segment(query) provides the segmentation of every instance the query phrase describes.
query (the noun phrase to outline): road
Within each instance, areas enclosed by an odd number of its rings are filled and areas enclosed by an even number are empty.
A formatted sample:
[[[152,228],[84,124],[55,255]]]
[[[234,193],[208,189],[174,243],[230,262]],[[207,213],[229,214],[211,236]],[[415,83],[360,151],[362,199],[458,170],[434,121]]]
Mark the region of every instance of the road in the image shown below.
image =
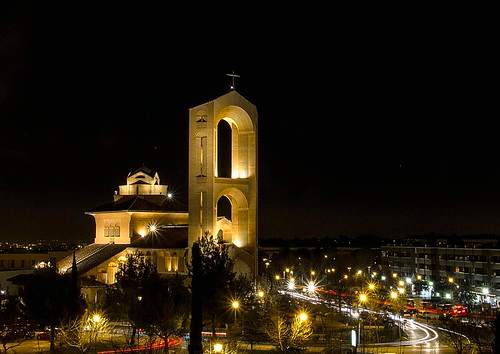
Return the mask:
[[[371,353],[451,353],[453,352],[439,341],[439,334],[437,330],[431,326],[412,319],[407,319],[393,314],[378,312],[366,309],[359,309],[355,311],[350,307],[343,305],[340,311],[352,314],[358,311],[376,313],[382,315],[389,315],[392,319],[398,323],[403,331],[408,334],[409,339],[405,341],[401,341],[373,344],[364,346],[365,350]],[[317,305],[322,304],[333,307],[338,309],[338,305],[332,301],[313,296],[308,295],[294,291],[281,291],[281,293],[309,303],[313,305]]]

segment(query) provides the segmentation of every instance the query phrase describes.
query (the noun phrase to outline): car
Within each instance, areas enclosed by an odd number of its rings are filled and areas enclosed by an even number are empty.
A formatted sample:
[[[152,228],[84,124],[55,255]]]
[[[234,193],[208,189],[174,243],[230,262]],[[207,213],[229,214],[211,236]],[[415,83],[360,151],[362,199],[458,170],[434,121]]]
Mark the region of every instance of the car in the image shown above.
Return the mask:
[[[468,313],[467,308],[459,304],[457,304],[451,308],[450,312],[449,312],[452,317],[467,317],[468,315]]]

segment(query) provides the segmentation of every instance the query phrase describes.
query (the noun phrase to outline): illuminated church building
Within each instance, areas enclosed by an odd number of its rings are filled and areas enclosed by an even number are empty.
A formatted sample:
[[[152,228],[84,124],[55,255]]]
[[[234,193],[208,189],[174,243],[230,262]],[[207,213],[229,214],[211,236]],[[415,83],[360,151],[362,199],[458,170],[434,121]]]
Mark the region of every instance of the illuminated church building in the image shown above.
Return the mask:
[[[192,244],[204,233],[221,236],[229,247],[230,255],[235,261],[235,271],[251,276],[256,273],[257,245],[257,108],[237,92],[233,90],[226,94],[189,110],[189,155],[188,208],[178,201],[167,185],[162,185],[159,174],[144,166],[129,173],[125,184],[118,187],[110,203],[95,208],[85,213],[95,218],[95,242],[75,252],[75,256],[80,276],[90,282],[113,285],[120,264],[126,260],[128,254],[139,252],[153,263],[160,274],[186,274]],[[229,141],[228,156],[229,161],[222,161],[220,132],[226,129],[225,142]],[[58,262],[60,272],[71,272],[73,256],[69,256]],[[222,171],[222,166],[229,167]]]

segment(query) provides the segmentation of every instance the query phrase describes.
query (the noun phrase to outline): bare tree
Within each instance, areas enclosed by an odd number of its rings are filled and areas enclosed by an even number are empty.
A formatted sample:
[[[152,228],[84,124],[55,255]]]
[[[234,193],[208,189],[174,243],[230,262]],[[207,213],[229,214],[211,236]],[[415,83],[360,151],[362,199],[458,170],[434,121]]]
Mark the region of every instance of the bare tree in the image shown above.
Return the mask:
[[[441,333],[444,340],[457,354],[468,353],[473,352],[474,347],[470,340],[463,334],[465,329],[464,323],[452,319],[451,320],[447,320],[442,323],[443,327]]]
[[[103,341],[106,334],[109,334],[112,328],[106,316],[100,312],[90,312],[86,311],[80,318],[70,321],[64,325],[62,327],[60,331],[61,341],[66,345],[70,347],[75,348],[82,353],[86,353],[94,349],[97,344]]]
[[[271,342],[275,345],[277,350],[281,352],[290,352],[303,350],[305,344],[310,338],[312,334],[312,327],[310,321],[302,319],[298,316],[295,316],[291,319],[283,314],[276,312],[270,316],[268,323],[266,327],[266,332]]]

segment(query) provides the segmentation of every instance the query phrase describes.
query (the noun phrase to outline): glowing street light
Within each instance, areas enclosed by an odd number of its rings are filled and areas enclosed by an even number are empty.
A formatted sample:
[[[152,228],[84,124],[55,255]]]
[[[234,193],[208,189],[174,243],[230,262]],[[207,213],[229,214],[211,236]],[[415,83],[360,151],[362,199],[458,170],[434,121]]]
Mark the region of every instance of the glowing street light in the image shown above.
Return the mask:
[[[348,279],[348,275],[344,275],[343,277],[344,279]]]
[[[399,286],[402,287],[406,284],[405,283],[403,280],[400,280],[398,283]]]
[[[451,294],[449,293],[445,293],[445,298],[447,299],[451,299]]]
[[[263,298],[265,294],[264,295],[264,291],[260,290],[259,290],[257,294],[257,295],[259,298]]]
[[[422,276],[421,275],[417,275],[417,280],[422,280]]]
[[[395,291],[391,291],[390,294],[390,298],[394,300],[398,298],[398,293]]]
[[[359,296],[359,300],[362,304],[363,303],[367,302],[368,298],[368,296],[366,294],[362,293]]]
[[[454,278],[452,277],[448,277],[448,282],[450,283],[454,283]]]
[[[311,270],[310,274],[313,276],[315,276],[316,272],[313,270]]]
[[[376,286],[376,284],[374,283],[369,283],[368,285],[368,289],[371,291],[375,290]]]
[[[395,278],[399,277],[398,276],[398,274],[396,273],[392,273],[392,277]]]
[[[97,323],[101,322],[102,318],[100,314],[99,313],[95,313],[92,317],[92,321],[95,323]]]
[[[381,278],[382,281],[385,281],[386,280],[386,276],[384,275],[382,275]]]
[[[240,306],[240,302],[237,300],[232,300],[231,305],[231,306],[234,311],[234,324],[236,324],[236,319],[238,309],[239,311]]]
[[[400,294],[404,294],[405,293],[405,289],[401,287],[400,287],[397,289]]]
[[[310,295],[315,294],[318,288],[316,282],[313,280],[309,280],[306,285],[306,290]]]
[[[290,290],[295,290],[295,280],[294,278],[290,278],[287,284],[287,288]]]
[[[406,283],[410,285],[411,283],[412,285],[412,281],[411,278],[407,277],[405,279]]]
[[[362,273],[362,270],[358,270],[356,274],[359,275],[363,274]]]
[[[298,315],[298,317],[301,323],[302,322],[307,321],[308,319],[308,315],[305,311],[301,311]]]
[[[280,280],[280,275],[276,274],[275,276],[275,280]]]
[[[220,343],[215,343],[213,347],[214,352],[219,353],[221,353],[223,349],[223,345]]]
[[[168,199],[172,199],[173,198],[173,194],[169,192],[168,194],[167,192],[167,197]]]

